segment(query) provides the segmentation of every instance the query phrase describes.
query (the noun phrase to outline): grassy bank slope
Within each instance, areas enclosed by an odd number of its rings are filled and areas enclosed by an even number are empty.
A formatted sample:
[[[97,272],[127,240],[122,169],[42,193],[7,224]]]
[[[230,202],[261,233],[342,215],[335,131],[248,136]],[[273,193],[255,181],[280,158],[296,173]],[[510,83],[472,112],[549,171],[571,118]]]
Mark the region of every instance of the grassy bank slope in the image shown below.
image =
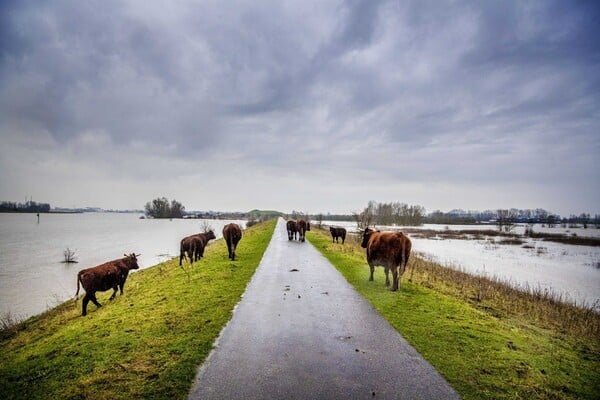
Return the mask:
[[[521,312],[505,304],[528,303],[527,296],[514,300],[505,296],[518,296],[513,290],[497,291],[483,299],[475,279],[475,287],[467,287],[472,284],[466,277],[455,279],[458,275],[439,266],[414,257],[409,264],[410,268],[416,266],[412,282],[408,280],[409,272],[403,277],[400,292],[392,292],[384,285],[385,277],[382,268],[377,268],[374,282],[368,282],[369,271],[363,249],[352,239],[344,245],[331,243],[330,233],[314,229],[306,236],[364,297],[438,370],[465,399],[597,399],[600,392],[600,340],[596,334],[599,315],[587,315],[580,330],[570,324],[566,333],[564,324],[554,324],[529,312]],[[523,304],[521,309],[530,310],[529,304]],[[597,324],[589,330],[589,324]]]
[[[228,260],[224,240],[216,241],[207,247],[204,258],[191,267],[186,262],[184,271],[175,259],[129,275],[124,294],[109,302],[110,291],[99,294],[98,299],[104,306],[98,309],[90,302],[87,317],[81,317],[81,302],[69,301],[50,311],[30,319],[11,330],[2,332],[0,338],[0,397],[4,399],[20,398],[69,399],[93,398],[98,399],[166,399],[185,398],[192,383],[198,366],[208,355],[216,338],[231,316],[233,307],[239,300],[261,259],[275,227],[275,219],[246,230],[236,252],[239,259],[234,262]]]

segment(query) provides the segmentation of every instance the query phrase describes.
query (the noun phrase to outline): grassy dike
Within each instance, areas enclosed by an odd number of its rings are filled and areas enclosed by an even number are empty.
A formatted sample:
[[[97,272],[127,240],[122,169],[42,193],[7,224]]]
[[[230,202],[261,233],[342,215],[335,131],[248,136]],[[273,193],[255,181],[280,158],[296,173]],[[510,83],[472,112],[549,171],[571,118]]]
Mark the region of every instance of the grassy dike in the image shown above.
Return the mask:
[[[87,317],[81,317],[81,301],[69,301],[39,316],[34,317],[8,330],[0,332],[0,399],[88,399],[175,399],[186,398],[196,373],[196,369],[208,355],[220,331],[231,318],[233,309],[255,271],[272,235],[277,220],[272,220],[247,229],[237,249],[238,260],[232,262],[228,259],[226,246],[222,239],[210,244],[206,249],[204,258],[190,267],[188,262],[183,270],[175,259],[131,274],[126,284],[124,294],[109,302],[110,292],[99,293],[98,299],[104,306],[98,309],[90,302]]]
[[[434,268],[444,268],[436,265],[426,266],[427,262],[414,257],[409,263],[409,268],[417,266],[412,281],[408,279],[410,272],[403,276],[400,292],[391,292],[385,285],[385,276],[382,268],[376,268],[374,282],[368,282],[369,271],[364,251],[352,238],[344,245],[332,243],[328,231],[313,229],[306,237],[383,316],[412,345],[436,368],[465,399],[598,399],[600,395],[600,338],[593,335],[568,333],[550,323],[543,323],[526,313],[506,312],[502,305],[508,301],[499,297],[505,294],[495,294],[493,299],[481,301],[466,298],[457,291],[449,288],[467,283],[445,281],[433,275]],[[597,315],[591,319],[598,321]]]

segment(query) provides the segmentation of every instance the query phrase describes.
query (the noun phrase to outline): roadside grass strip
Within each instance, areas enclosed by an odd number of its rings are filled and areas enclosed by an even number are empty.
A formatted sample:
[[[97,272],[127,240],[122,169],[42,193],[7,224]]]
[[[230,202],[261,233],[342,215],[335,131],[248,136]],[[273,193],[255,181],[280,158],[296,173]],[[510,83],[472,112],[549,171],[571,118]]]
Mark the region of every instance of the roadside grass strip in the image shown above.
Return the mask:
[[[443,268],[412,255],[398,292],[392,292],[386,287],[383,268],[376,268],[373,282],[368,282],[369,272],[364,251],[354,239],[347,240],[345,245],[333,243],[328,232],[314,228],[306,237],[416,350],[440,372],[464,399],[597,399],[600,394],[600,340],[597,336],[566,333],[557,326],[542,322],[526,313],[507,313],[503,306],[508,300],[496,297],[504,295],[500,292],[482,302],[466,297],[455,287],[467,283],[443,281],[440,277],[433,279],[433,271]],[[411,268],[415,268],[413,279],[409,281]],[[477,288],[470,288],[467,292],[477,293]]]
[[[221,239],[208,245],[203,258],[192,266],[187,261],[180,268],[177,258],[131,274],[126,283],[123,296],[119,295],[112,301],[107,301],[112,291],[97,293],[98,300],[104,306],[98,309],[90,302],[87,317],[81,317],[81,299],[68,301],[46,312],[0,332],[0,398],[5,399],[186,399],[199,365],[206,359],[223,327],[231,318],[234,309],[261,260],[274,231],[276,219],[254,226],[244,231],[237,250],[237,259],[230,262],[225,242]]]

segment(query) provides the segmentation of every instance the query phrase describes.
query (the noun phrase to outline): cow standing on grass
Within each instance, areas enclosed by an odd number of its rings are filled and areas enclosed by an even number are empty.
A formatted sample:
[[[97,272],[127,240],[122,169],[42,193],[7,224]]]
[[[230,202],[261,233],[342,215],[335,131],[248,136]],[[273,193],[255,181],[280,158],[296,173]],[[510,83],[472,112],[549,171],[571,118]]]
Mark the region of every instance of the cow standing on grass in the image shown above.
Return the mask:
[[[344,244],[346,235],[346,229],[342,227],[330,227],[330,232],[332,236],[332,243],[334,242],[339,243],[338,238],[342,238],[342,244]]]
[[[206,232],[189,236],[182,239],[180,245],[180,256],[179,265],[182,266],[182,261],[185,257],[186,253],[191,265],[195,261],[196,261],[203,257],[205,247],[211,239],[215,239],[216,237],[213,231],[210,230]]]
[[[109,300],[113,300],[119,288],[122,296],[124,285],[130,270],[135,269],[139,269],[137,262],[138,255],[133,253],[123,258],[107,262],[98,266],[79,271],[77,278],[77,291],[75,296],[78,296],[81,284],[86,292],[82,304],[82,316],[87,315],[87,306],[90,300],[98,307],[102,306],[97,300],[95,294],[98,291],[105,291],[112,288],[114,291]]]
[[[233,262],[235,259],[235,251],[238,243],[241,239],[242,235],[242,231],[238,224],[231,223],[224,226],[223,231],[223,236],[226,242],[228,249],[229,257]]]
[[[370,269],[370,276],[369,280],[373,281],[374,266],[383,266],[386,277],[386,286],[389,286],[389,270],[392,270],[393,280],[392,291],[398,290],[401,277],[405,270],[410,255],[412,244],[409,238],[401,232],[382,232],[366,228],[364,232],[361,247],[366,248],[366,253],[367,259]]]

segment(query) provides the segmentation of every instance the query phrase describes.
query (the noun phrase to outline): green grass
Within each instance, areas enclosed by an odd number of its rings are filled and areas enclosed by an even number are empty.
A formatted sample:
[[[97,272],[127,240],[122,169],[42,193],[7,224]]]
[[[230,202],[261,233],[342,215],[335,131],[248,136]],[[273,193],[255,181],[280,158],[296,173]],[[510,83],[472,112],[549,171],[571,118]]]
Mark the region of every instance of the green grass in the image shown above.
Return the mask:
[[[81,317],[81,301],[69,301],[43,314],[0,332],[0,398],[5,399],[86,399],[167,399],[186,398],[195,376],[197,367],[206,358],[222,328],[230,320],[232,313],[260,261],[273,232],[276,220],[271,220],[246,230],[236,252],[238,260],[230,262],[223,239],[212,243],[206,249],[204,258],[190,267],[189,263],[184,264],[185,270],[178,266],[178,260],[172,260],[129,275],[124,294],[109,302],[110,291],[99,293],[98,299],[104,306],[98,309],[90,302],[87,317]]]
[[[600,395],[600,340],[597,335],[566,333],[560,324],[552,324],[528,314],[510,311],[503,305],[511,302],[500,297],[507,294],[498,292],[483,301],[475,301],[473,296],[464,296],[464,290],[457,290],[456,286],[467,285],[464,281],[450,282],[433,277],[434,266],[413,256],[408,268],[417,266],[412,282],[408,280],[409,272],[403,276],[400,292],[391,292],[385,285],[385,277],[382,268],[377,268],[373,282],[368,282],[369,270],[363,249],[351,239],[344,245],[332,243],[328,232],[313,229],[306,237],[383,316],[410,343],[444,376],[464,399],[598,399]],[[466,292],[477,292],[478,288],[470,288]],[[590,318],[597,323],[598,315]]]

